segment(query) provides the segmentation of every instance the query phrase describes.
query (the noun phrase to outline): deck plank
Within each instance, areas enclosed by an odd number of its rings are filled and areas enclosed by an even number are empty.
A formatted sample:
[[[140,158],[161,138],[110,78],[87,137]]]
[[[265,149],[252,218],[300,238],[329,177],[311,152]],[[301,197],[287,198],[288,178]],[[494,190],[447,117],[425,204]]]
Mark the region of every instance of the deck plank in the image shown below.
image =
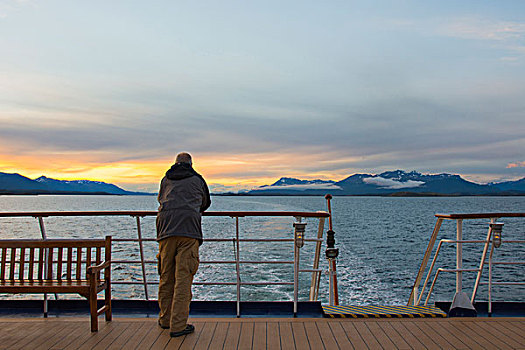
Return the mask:
[[[383,349],[378,341],[375,337],[371,332],[364,322],[354,322],[354,325],[357,331],[358,332],[368,348],[371,349]]]
[[[68,322],[73,326],[70,333],[61,339],[57,339],[59,340],[50,348],[53,349],[64,349],[71,348],[75,343],[78,348],[78,344],[82,344],[91,336],[91,332],[86,332],[86,322]],[[104,332],[106,326],[104,323],[104,326],[100,327],[100,331]]]
[[[524,344],[517,341],[512,337],[505,333],[500,331],[498,322],[479,322],[478,325],[484,332],[488,333],[492,336],[498,338],[507,345],[512,348],[523,348]]]
[[[398,349],[406,350],[407,349],[411,349],[411,348],[408,344],[398,332],[394,329],[390,323],[391,322],[379,322],[378,324],[395,346]]]
[[[317,325],[321,339],[326,350],[327,349],[337,349],[339,348],[331,329],[328,324],[328,322],[318,322]]]
[[[17,332],[21,335],[21,339],[8,348],[14,350],[19,349],[23,349],[32,348],[36,345],[39,344],[39,340],[42,339],[45,341],[48,340],[51,332],[47,332],[43,329],[36,328],[34,332],[27,332],[25,327],[21,327]],[[57,332],[61,332],[63,325],[57,325]]]
[[[224,349],[237,349],[239,341],[241,327],[242,323],[230,323],[226,337],[224,343]]]
[[[514,322],[503,321],[502,323],[501,321],[501,326],[506,328],[507,330],[508,328],[508,333],[513,334],[515,339],[520,341],[523,345],[525,342],[525,336],[523,336],[523,330],[525,327],[525,323],[523,322],[519,322],[520,325],[518,326],[516,325],[518,322],[514,323]]]
[[[331,330],[340,349],[354,349],[354,347],[348,338],[348,337],[345,331],[341,325],[340,322],[329,322],[328,324]]]
[[[196,344],[195,345],[195,349],[208,349],[209,346],[214,334],[216,326],[217,326],[217,322],[208,322],[204,323],[202,331]]]
[[[253,341],[254,323],[250,322],[242,324],[241,329],[238,346],[239,349],[251,349],[253,345]]]
[[[122,348],[135,333],[139,330],[142,325],[143,324],[136,322],[132,322],[134,323],[130,323],[126,329],[109,345],[107,349],[110,350],[117,350]]]
[[[468,337],[475,340],[482,348],[494,348],[494,345],[485,338],[484,335],[474,331],[469,327],[468,326],[469,322],[468,321],[464,321],[460,318],[453,320],[453,322],[454,326],[458,328],[458,330],[465,334]]]
[[[14,344],[15,342],[20,340],[20,336],[16,334],[16,330],[20,328],[25,326],[26,329],[32,325],[25,325],[21,322],[11,323],[1,323],[0,327],[2,327],[0,334],[0,349],[8,349],[9,344]]]
[[[299,323],[295,322],[291,323],[293,337],[294,337],[295,348],[298,349],[310,349],[310,347],[303,322]]]
[[[156,336],[155,339],[151,344],[149,348],[149,349],[154,350],[164,349],[167,345],[170,342],[171,338],[169,334],[169,329],[161,329],[158,327],[152,331]],[[138,347],[140,349],[145,347],[147,348],[149,343],[149,342],[150,341],[142,343],[143,344]],[[178,345],[182,344],[182,339],[178,338],[179,343]]]
[[[223,349],[224,344],[227,332],[229,327],[229,323],[225,322],[219,322],[216,327],[208,349],[211,350],[216,350]]]
[[[121,349],[129,350],[136,349],[140,346],[139,345],[146,335],[147,335],[159,328],[155,321],[154,323],[148,320],[140,323],[141,325],[137,332],[130,337],[128,341]]]
[[[158,320],[156,320],[151,323],[155,324],[150,328],[148,333],[144,334],[141,339],[136,339],[139,340],[137,345],[136,345],[135,349],[143,349],[147,348],[149,349],[156,341],[161,335],[163,330],[158,326],[157,321]],[[169,330],[164,330],[168,335],[169,337]]]
[[[288,350],[295,350],[295,346],[294,341],[292,330],[290,322],[281,322],[283,321],[279,322],[279,329],[281,345],[281,349]]]
[[[357,330],[353,324],[353,322],[341,322],[339,323],[344,330],[347,336],[347,337],[350,341],[355,349],[364,349],[368,347]]]
[[[40,328],[38,324],[24,325],[22,322],[19,327],[13,330],[11,330],[10,335],[11,335],[9,339],[5,341],[2,345],[5,349],[13,349],[18,348],[22,344],[27,342],[27,340],[36,339],[41,335],[46,333],[46,328]]]
[[[0,332],[0,346],[4,347],[4,344],[9,343],[9,340],[12,339],[13,335],[12,331],[24,325],[21,323],[17,323],[13,322],[11,323],[3,323],[2,326],[2,332]]]
[[[266,326],[266,322],[255,322],[254,324],[253,345],[253,349],[256,350],[266,350],[267,340]]]
[[[416,322],[403,322],[403,325],[407,328],[409,332],[413,334],[418,340],[420,342],[424,345],[425,349],[441,349],[441,347],[428,336],[418,327]]]
[[[416,325],[419,329],[429,337],[434,342],[440,347],[443,349],[449,349],[453,347],[451,343],[447,341],[446,337],[442,336],[434,329],[433,324],[434,323],[428,322],[420,322],[416,323]]]
[[[324,346],[318,329],[315,322],[311,321],[306,321],[308,322],[304,322],[304,326],[306,334],[311,349],[324,349]]]
[[[105,337],[98,342],[92,349],[99,349],[104,350],[108,348],[130,325],[130,323],[124,322],[118,322],[120,323],[115,323],[115,326],[112,332],[111,332]],[[81,348],[81,350],[83,349],[85,348]]]
[[[91,333],[88,328],[86,331],[87,337],[83,338],[84,342],[73,342],[64,348],[69,349],[92,349],[104,338],[109,335],[116,329],[118,330],[120,323],[114,323],[112,322],[105,327],[103,332],[100,328],[98,332]]]
[[[41,350],[39,349],[47,350],[51,348],[56,342],[65,337],[74,329],[76,325],[72,324],[64,323],[57,326],[53,331],[54,332],[49,332],[43,336],[36,339],[36,341],[28,344],[24,347],[34,350]]]
[[[432,325],[433,329],[434,329],[444,338],[450,343],[453,349],[467,349],[467,348],[466,344],[465,344],[452,333],[448,331],[445,327],[442,326],[441,322],[434,322]]]
[[[470,330],[467,332],[478,339],[484,339],[482,345],[488,348],[509,349],[513,348],[508,345],[500,338],[493,335],[489,332],[483,331],[485,330],[478,325],[482,324],[479,322],[475,322],[463,321],[462,323]]]
[[[195,329],[194,333],[189,334],[184,336],[173,338],[171,338],[167,348],[169,349],[173,349],[172,344],[173,342],[177,343],[179,339],[183,338],[182,339],[182,343],[180,347],[177,347],[182,350],[190,349],[194,349],[197,342],[201,335],[204,328],[205,323],[201,322],[193,322]]]
[[[267,349],[270,350],[277,349],[281,349],[280,338],[279,330],[279,326],[278,322],[268,322],[267,325]]]
[[[375,336],[377,340],[384,349],[391,349],[396,348],[394,344],[383,329],[380,327],[378,322],[374,321],[366,321],[365,323],[366,325],[369,329],[371,333]]]
[[[398,332],[403,339],[413,348],[420,349],[424,348],[424,345],[405,327],[402,322],[398,322],[400,321],[398,320],[394,321],[389,322],[393,329]]]
[[[467,336],[449,319],[449,320],[442,322],[437,322],[445,329],[454,337],[460,341],[464,344],[466,349],[472,349],[481,348],[481,345],[478,343],[473,339]]]

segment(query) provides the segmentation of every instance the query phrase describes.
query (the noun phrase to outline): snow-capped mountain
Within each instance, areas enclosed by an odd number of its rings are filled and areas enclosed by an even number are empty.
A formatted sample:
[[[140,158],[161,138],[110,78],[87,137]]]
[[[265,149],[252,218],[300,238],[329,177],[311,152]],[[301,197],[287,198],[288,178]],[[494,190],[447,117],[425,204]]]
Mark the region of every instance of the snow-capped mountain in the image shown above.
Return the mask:
[[[340,181],[310,180],[305,180],[283,177],[273,184],[259,187],[248,192],[248,194],[274,195],[287,194],[304,194],[313,195],[327,193],[338,195],[388,195],[401,192],[419,194],[469,195],[519,194],[525,194],[525,178],[520,180],[493,184],[477,184],[466,180],[457,175],[444,173],[440,174],[422,174],[416,171],[406,172],[401,170],[387,171],[380,174],[354,174]]]

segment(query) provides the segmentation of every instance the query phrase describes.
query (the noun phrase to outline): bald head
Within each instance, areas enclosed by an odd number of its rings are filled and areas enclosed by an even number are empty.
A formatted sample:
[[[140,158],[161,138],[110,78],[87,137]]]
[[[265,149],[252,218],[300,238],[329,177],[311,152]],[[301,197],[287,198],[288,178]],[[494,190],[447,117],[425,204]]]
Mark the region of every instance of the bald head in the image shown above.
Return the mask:
[[[180,152],[176,157],[176,163],[186,163],[191,165],[192,163],[192,159],[190,154],[185,152]]]

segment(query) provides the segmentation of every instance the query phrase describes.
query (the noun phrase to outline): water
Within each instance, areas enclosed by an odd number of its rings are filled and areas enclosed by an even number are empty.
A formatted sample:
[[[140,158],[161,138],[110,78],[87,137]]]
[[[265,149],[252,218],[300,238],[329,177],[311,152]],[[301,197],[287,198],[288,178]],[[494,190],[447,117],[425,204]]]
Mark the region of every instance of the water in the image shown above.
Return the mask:
[[[402,304],[406,303],[435,222],[434,213],[515,212],[525,212],[525,197],[463,197],[399,198],[367,197],[336,197],[332,200],[337,246],[341,251],[337,262],[340,304]],[[157,210],[156,198],[152,196],[0,196],[0,211]],[[71,238],[112,236],[116,238],[136,238],[136,219],[129,217],[51,217],[45,219],[48,238],[66,237]],[[214,197],[211,211],[314,211],[327,209],[324,197]],[[241,238],[292,238],[294,218],[240,218]],[[293,248],[292,243],[243,243],[240,250],[241,260],[292,260]],[[265,264],[241,266],[242,281],[292,281],[292,265]],[[37,220],[30,218],[0,218],[0,238],[41,238]],[[292,300],[293,286],[247,286],[241,288],[242,300]],[[235,234],[235,220],[228,217],[205,217],[202,222],[206,238],[232,238]],[[235,282],[235,265],[220,264],[211,266],[201,265],[195,281],[211,281]],[[236,300],[236,286],[193,286],[194,298],[200,300]],[[220,243],[208,242],[201,247],[201,260],[234,260],[233,242]],[[451,300],[455,290],[455,275],[448,273],[440,276],[431,300]],[[113,264],[113,280],[142,281],[140,265]],[[525,286],[496,286],[494,290],[494,300],[525,301]],[[496,267],[494,281],[525,282],[523,266]],[[484,239],[487,231],[487,220],[465,220],[464,225],[464,239]],[[504,239],[525,239],[525,219],[505,218]],[[525,252],[519,245],[504,244],[496,251],[495,259],[525,261]],[[482,246],[464,243],[464,268],[478,268]],[[114,298],[145,298],[143,286],[114,285]],[[139,258],[139,251],[136,244],[114,244],[113,260]],[[440,267],[455,268],[455,245],[445,245],[438,261]],[[313,256],[313,243],[307,244],[301,251],[301,268],[311,268]],[[155,238],[154,217],[147,217],[142,220],[143,237]],[[300,277],[300,300],[307,300],[311,273],[302,273]],[[444,221],[439,238],[455,239],[455,221]],[[325,303],[328,299],[328,277],[323,273],[321,280],[320,299]],[[157,249],[157,243],[145,243],[146,260],[154,260]],[[307,238],[317,235],[317,219],[308,219]],[[465,292],[470,293],[475,274],[466,272],[464,279]],[[149,264],[147,272],[147,280],[158,280],[155,264]],[[487,289],[481,285],[477,300],[487,300]],[[157,286],[149,286],[149,298],[156,298]],[[327,269],[326,260],[321,259],[321,268]]]

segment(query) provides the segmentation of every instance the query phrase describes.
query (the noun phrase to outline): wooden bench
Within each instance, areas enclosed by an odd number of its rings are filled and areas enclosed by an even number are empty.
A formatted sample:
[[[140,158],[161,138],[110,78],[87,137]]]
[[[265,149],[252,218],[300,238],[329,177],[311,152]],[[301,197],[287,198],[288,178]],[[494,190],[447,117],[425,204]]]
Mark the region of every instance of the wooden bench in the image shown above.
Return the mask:
[[[98,331],[98,316],[105,312],[106,321],[111,321],[112,317],[111,302],[111,235],[103,239],[81,239],[11,240],[0,240],[1,255],[0,276],[0,293],[77,293],[88,299],[89,303],[91,319],[91,332]],[[100,291],[105,291],[105,301],[103,308],[97,309],[97,296]],[[101,271],[104,276],[101,280]]]

